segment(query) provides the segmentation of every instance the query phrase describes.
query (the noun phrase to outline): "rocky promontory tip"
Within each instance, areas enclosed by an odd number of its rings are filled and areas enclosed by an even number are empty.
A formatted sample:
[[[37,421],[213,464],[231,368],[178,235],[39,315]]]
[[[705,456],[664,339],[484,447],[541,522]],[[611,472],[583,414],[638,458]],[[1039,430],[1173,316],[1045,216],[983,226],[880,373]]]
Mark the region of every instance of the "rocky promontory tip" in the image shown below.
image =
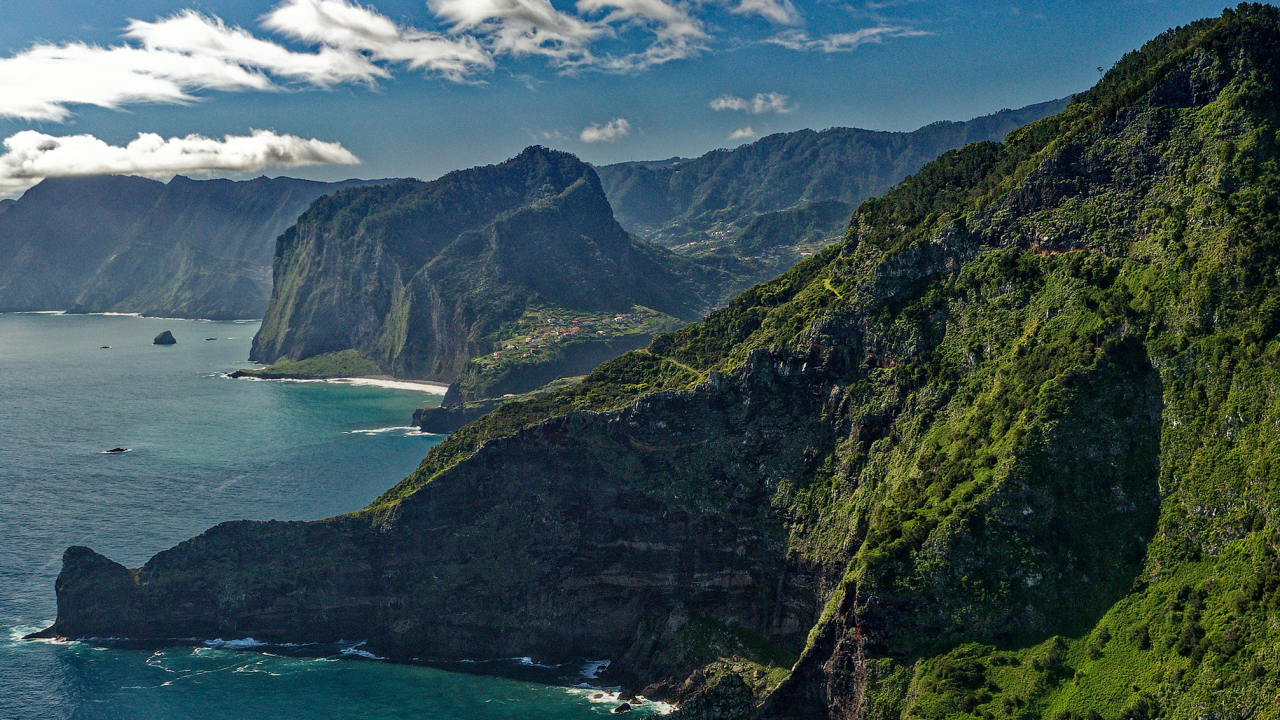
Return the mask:
[[[153,344],[158,345],[172,345],[178,343],[170,330],[165,330],[154,338]]]

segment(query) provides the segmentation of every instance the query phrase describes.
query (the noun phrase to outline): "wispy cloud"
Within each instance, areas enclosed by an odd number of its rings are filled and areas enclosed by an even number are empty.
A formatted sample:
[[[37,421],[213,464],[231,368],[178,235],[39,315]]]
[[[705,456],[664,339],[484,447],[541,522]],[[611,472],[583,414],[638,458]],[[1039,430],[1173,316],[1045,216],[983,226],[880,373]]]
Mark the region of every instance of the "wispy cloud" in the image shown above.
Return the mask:
[[[758,15],[781,25],[795,25],[801,22],[800,14],[789,0],[739,0],[737,5],[730,8],[730,12],[743,15]]]
[[[154,133],[140,133],[136,139],[124,146],[113,146],[91,135],[54,136],[30,130],[16,133],[3,141],[5,153],[0,156],[0,195],[15,195],[47,178],[110,174],[129,174],[153,177],[166,177],[178,173],[203,174],[213,172],[256,172],[270,166],[285,168],[324,164],[358,164],[360,160],[340,144],[259,130],[247,136],[226,136],[221,140],[195,135],[165,139]]]
[[[429,7],[438,18],[450,25],[455,34],[469,32],[481,37],[490,51],[500,54],[545,56],[559,63],[585,62],[592,58],[587,47],[594,41],[613,32],[605,23],[593,22],[556,10],[548,0],[429,0]]]
[[[373,60],[406,64],[411,68],[438,72],[453,80],[459,80],[476,69],[493,67],[494,60],[475,38],[467,36],[454,37],[400,25],[371,9],[345,0],[287,0],[263,18],[263,26],[287,37],[316,44],[346,53],[360,53]]]
[[[729,133],[728,139],[732,140],[745,139],[749,139],[757,137],[757,134],[750,125],[745,127],[739,128]]]
[[[776,44],[796,51],[818,51],[829,53],[850,51],[866,44],[880,44],[891,38],[914,37],[932,35],[932,33],[904,26],[881,25],[857,30],[852,32],[829,34],[819,37],[812,37],[802,30],[789,30],[767,39],[766,42]]]
[[[618,118],[604,124],[593,123],[582,130],[579,137],[581,141],[586,143],[613,142],[626,137],[630,134],[631,126],[625,118]]]
[[[788,114],[795,111],[795,107],[789,103],[789,96],[773,92],[768,93],[758,93],[751,100],[727,94],[714,99],[709,104],[710,108],[717,111],[729,110],[738,111],[743,111],[758,115],[771,112],[781,114]]]

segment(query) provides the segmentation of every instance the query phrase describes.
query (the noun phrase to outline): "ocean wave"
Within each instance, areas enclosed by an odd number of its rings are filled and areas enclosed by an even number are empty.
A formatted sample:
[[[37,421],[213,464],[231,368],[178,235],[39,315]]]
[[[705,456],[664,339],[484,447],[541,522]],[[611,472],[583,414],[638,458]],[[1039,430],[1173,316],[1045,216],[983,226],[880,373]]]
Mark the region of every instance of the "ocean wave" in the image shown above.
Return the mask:
[[[11,627],[8,635],[10,641],[19,642],[23,641],[27,635],[43,630],[54,624],[54,620],[49,620],[40,625],[29,625],[15,626]],[[37,641],[58,644],[67,644],[69,641],[50,639],[40,639]]]
[[[389,427],[369,429],[361,429],[346,431],[342,434],[357,434],[370,436],[392,432],[403,431],[406,436],[415,434],[420,435],[422,434],[416,426],[397,426],[395,427]]]
[[[241,639],[231,640],[216,639],[203,641],[204,646],[216,649],[239,650],[249,649],[266,646],[268,644],[250,637]]]
[[[373,660],[385,660],[385,658],[378,656],[368,651],[358,649],[368,641],[362,641],[353,645],[340,649],[340,655],[347,657],[358,657]]]
[[[622,703],[619,688],[603,689],[580,685],[565,689],[569,694],[586,699],[589,703],[596,704],[618,705]],[[650,700],[642,696],[637,695],[626,701],[633,709],[644,711],[641,715],[668,715],[675,710],[676,706],[663,702]]]

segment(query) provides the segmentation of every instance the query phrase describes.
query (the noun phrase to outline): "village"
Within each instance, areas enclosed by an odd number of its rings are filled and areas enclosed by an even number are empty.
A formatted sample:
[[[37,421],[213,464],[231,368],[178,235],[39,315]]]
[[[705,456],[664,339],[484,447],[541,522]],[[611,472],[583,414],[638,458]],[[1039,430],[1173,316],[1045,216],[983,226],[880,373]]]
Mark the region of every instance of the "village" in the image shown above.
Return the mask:
[[[505,329],[493,352],[474,360],[482,367],[482,371],[492,371],[503,365],[530,361],[539,362],[540,356],[549,355],[560,346],[572,343],[603,341],[639,334],[653,335],[678,328],[681,323],[668,315],[637,305],[626,313],[587,313],[558,308],[541,308],[527,311],[517,322]]]

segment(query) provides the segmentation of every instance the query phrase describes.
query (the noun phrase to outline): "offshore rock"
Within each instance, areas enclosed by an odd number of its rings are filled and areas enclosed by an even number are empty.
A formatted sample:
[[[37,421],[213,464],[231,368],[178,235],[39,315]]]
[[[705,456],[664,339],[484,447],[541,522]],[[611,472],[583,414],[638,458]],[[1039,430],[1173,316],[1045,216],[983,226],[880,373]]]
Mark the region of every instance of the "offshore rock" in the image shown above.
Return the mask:
[[[153,344],[158,345],[172,345],[178,343],[170,330],[165,330],[156,336],[153,340]]]

